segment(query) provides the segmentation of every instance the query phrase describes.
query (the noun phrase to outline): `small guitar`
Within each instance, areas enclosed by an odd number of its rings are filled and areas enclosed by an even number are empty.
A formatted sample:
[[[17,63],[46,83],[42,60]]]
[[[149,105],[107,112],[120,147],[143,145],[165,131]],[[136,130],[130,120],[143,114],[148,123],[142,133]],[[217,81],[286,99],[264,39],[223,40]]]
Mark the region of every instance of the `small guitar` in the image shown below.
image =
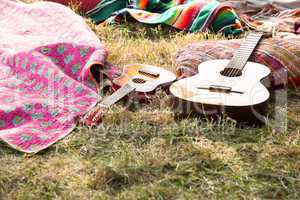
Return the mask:
[[[133,65],[129,65],[124,67],[122,75],[118,78],[113,81],[117,85],[123,86],[111,95],[105,98],[90,112],[84,117],[83,122],[84,124],[89,126],[94,125],[101,122],[103,114],[107,108],[111,106],[132,92],[147,93],[154,91],[158,86],[169,84],[176,79],[176,75],[169,71],[159,67],[148,65],[135,64]]]
[[[251,32],[241,46],[237,51],[231,60],[213,60],[202,63],[198,66],[198,74],[188,78],[180,80],[172,84],[170,88],[170,91],[173,96],[175,101],[174,106],[175,110],[180,116],[193,115],[204,115],[215,116],[225,112],[230,117],[240,122],[246,122],[255,123],[261,121],[264,117],[266,110],[266,103],[270,95],[268,91],[261,81],[270,74],[270,69],[265,66],[264,65],[252,62],[248,62],[249,58],[264,34],[259,32]]]

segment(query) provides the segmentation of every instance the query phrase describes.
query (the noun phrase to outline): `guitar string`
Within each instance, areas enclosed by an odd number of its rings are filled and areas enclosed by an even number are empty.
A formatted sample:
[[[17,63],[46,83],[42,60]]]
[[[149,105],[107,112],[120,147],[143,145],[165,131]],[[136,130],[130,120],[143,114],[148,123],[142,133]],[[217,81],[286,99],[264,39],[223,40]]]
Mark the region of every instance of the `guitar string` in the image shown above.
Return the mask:
[[[229,77],[233,77],[238,76],[239,72],[239,70],[242,70],[242,66],[243,66],[245,58],[244,60],[244,58],[245,56],[243,55],[248,54],[248,49],[251,48],[251,44],[253,43],[249,43],[249,39],[248,41],[246,40],[244,44],[241,47],[238,52],[236,57],[235,58],[234,66],[229,74]]]
[[[241,70],[243,69],[245,65],[244,62],[245,62],[244,55],[246,54],[248,60],[251,55],[251,54],[261,38],[263,34],[261,33],[251,33],[246,39],[246,41],[242,44],[237,53],[233,58],[234,67],[233,67],[229,70],[225,72],[224,76],[234,77],[239,75],[240,71]],[[232,65],[232,62],[228,63]],[[251,50],[249,53],[249,49]],[[236,67],[238,66],[240,66],[240,67]],[[237,63],[237,66],[236,65]]]
[[[241,53],[244,48],[243,43],[240,48],[239,48],[237,52],[233,57],[233,58],[229,64],[233,66],[231,67],[230,65],[229,68],[230,66],[229,70],[226,71],[225,75],[229,77],[231,77],[232,73],[233,75],[236,68],[237,68],[236,65],[238,62],[239,64],[239,58]]]
[[[233,68],[230,69],[233,69],[228,71],[230,71],[228,76],[231,77],[238,76],[239,72],[242,68],[243,67],[238,67],[243,65],[244,59],[242,58],[246,57],[243,55],[247,54],[248,50],[251,48],[251,44],[256,41],[256,35],[254,34],[250,34],[246,39],[239,49],[234,59],[236,60]]]
[[[246,41],[242,44],[237,53],[234,57],[233,59],[234,67],[230,68],[232,69],[227,71],[226,75],[232,77],[232,76],[236,76],[239,74],[239,70],[240,70],[244,67],[236,67],[239,66],[240,66],[243,64],[244,60],[240,60],[245,56],[242,55],[249,53],[247,54],[252,53],[247,51],[248,50],[253,48],[256,46],[252,47],[252,45],[257,45],[257,39],[258,35],[260,38],[260,34],[251,33],[246,39]],[[236,65],[236,64],[239,64],[237,66]],[[235,60],[237,61],[234,61]]]

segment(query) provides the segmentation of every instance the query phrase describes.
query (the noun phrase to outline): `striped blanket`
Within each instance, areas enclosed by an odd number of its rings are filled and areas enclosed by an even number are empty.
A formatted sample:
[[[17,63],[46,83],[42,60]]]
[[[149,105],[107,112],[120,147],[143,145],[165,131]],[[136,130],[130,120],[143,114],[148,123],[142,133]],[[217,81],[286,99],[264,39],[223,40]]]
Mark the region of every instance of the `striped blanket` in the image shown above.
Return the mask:
[[[120,20],[120,18],[128,14],[134,19],[142,23],[149,24],[166,24],[172,26],[177,29],[192,32],[202,31],[204,32],[209,31],[218,32],[222,32],[226,34],[233,34],[235,35],[241,33],[242,29],[237,16],[231,7],[226,4],[213,0],[102,0],[95,8],[86,13],[90,17],[96,22],[113,23]]]

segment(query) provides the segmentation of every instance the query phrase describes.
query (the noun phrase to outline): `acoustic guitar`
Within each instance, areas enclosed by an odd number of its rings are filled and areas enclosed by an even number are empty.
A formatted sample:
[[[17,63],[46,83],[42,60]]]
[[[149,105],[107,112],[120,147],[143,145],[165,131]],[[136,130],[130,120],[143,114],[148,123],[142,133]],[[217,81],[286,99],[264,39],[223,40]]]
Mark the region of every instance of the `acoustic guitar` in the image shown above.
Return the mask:
[[[173,96],[174,101],[173,105],[176,113],[180,116],[195,115],[218,116],[221,114],[225,114],[239,122],[255,123],[264,121],[267,107],[266,104],[270,96],[269,92],[262,82],[270,73],[270,69],[260,63],[248,62],[249,58],[264,34],[259,32],[251,32],[246,38],[231,60],[213,60],[201,63],[198,67],[198,73],[194,76],[177,81],[170,86],[170,91]]]
[[[119,85],[123,86],[112,94],[112,95],[105,98],[92,110],[88,113],[86,115],[83,119],[83,123],[86,125],[91,126],[101,122],[103,114],[107,108],[111,106],[132,92],[143,93],[147,93],[152,92],[159,86],[170,85],[176,78],[175,74],[169,71],[162,68],[150,65],[135,64],[129,65],[124,67],[122,75],[114,80],[115,85]]]

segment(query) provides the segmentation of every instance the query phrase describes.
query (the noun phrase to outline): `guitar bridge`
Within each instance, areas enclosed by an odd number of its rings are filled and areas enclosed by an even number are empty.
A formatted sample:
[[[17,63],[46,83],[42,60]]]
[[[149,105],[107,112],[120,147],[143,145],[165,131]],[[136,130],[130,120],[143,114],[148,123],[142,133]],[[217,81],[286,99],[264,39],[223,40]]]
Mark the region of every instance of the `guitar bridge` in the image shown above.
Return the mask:
[[[153,79],[155,79],[159,78],[160,74],[152,70],[148,69],[142,69],[138,71],[138,73],[147,77],[149,77]]]
[[[212,92],[226,93],[230,93],[232,89],[231,87],[228,87],[216,85],[212,85],[207,89]]]
[[[216,85],[212,85],[208,87],[197,87],[198,89],[202,89],[212,91],[210,92],[225,93],[234,93],[243,94],[243,92],[231,90],[233,89],[230,87]]]

